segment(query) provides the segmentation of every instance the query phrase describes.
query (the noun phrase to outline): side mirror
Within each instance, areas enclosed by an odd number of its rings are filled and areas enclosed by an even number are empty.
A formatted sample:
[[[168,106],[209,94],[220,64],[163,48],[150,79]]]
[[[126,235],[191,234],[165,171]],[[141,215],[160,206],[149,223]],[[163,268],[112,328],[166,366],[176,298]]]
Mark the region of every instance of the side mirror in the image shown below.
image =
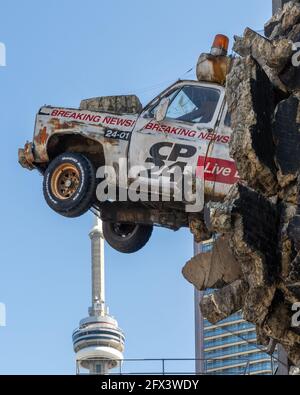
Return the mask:
[[[170,104],[170,100],[167,98],[163,98],[158,105],[155,115],[155,120],[158,122],[162,122],[166,117],[167,112]]]

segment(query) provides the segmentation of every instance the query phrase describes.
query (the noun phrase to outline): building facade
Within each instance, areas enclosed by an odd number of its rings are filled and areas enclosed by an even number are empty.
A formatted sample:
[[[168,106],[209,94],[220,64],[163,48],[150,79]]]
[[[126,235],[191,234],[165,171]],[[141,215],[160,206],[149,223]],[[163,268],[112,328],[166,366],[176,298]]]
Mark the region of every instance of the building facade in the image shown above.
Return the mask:
[[[257,345],[256,327],[244,320],[241,311],[215,325],[210,324],[202,315],[199,306],[202,298],[205,297],[206,293],[195,290],[195,324],[196,346],[196,371],[198,374],[219,375],[271,375],[275,372],[274,358],[262,351],[262,347]],[[195,246],[195,254],[208,252],[212,249],[213,241],[209,241]]]

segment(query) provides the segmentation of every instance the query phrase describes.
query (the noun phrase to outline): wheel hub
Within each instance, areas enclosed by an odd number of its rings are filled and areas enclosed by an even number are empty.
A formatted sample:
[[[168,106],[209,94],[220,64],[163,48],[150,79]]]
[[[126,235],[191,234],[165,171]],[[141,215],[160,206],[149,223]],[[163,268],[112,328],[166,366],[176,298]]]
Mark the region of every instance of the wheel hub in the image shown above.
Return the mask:
[[[52,191],[57,198],[64,200],[71,198],[76,192],[79,186],[80,182],[80,177],[78,169],[74,165],[70,163],[65,163],[57,167],[52,176],[51,183],[51,187]]]
[[[115,223],[113,227],[114,227],[114,230],[117,235],[123,238],[125,238],[131,235],[135,228],[135,225],[131,224],[123,224]]]

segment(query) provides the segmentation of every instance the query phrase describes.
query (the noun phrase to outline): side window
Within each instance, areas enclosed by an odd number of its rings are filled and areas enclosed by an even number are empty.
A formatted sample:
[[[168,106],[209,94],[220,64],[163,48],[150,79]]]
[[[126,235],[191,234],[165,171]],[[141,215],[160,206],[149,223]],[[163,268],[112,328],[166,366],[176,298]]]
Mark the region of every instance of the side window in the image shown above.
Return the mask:
[[[177,95],[178,95],[181,90],[181,89],[182,88],[178,89],[170,93],[170,94],[164,97],[168,98],[170,101],[171,104],[173,100]],[[154,116],[156,112],[158,105],[159,104],[155,105],[155,107],[151,109],[149,113],[150,113],[151,116]]]
[[[168,96],[170,103],[166,116],[166,118],[189,123],[201,123],[205,124],[211,122],[214,116],[220,97],[220,90],[203,86],[193,86],[185,86],[173,92]],[[150,112],[154,116],[157,106]]]
[[[192,114],[193,112],[196,108],[195,104],[186,93],[186,88],[182,88],[178,93],[171,103],[167,112],[166,117],[170,119],[183,120],[181,121],[188,120],[188,114]]]

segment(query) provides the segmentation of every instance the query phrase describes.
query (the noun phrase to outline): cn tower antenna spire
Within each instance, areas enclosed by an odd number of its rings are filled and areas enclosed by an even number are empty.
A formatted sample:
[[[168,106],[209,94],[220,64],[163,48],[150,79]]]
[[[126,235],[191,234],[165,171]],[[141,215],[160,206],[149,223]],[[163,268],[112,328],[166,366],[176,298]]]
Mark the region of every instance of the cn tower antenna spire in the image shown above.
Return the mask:
[[[89,234],[91,241],[91,253],[92,269],[91,273],[92,277],[92,303],[91,307],[89,311],[90,316],[105,316],[107,312],[106,313],[105,300],[105,273],[104,250],[104,240],[102,228],[102,222],[98,216],[95,216],[94,225]]]

